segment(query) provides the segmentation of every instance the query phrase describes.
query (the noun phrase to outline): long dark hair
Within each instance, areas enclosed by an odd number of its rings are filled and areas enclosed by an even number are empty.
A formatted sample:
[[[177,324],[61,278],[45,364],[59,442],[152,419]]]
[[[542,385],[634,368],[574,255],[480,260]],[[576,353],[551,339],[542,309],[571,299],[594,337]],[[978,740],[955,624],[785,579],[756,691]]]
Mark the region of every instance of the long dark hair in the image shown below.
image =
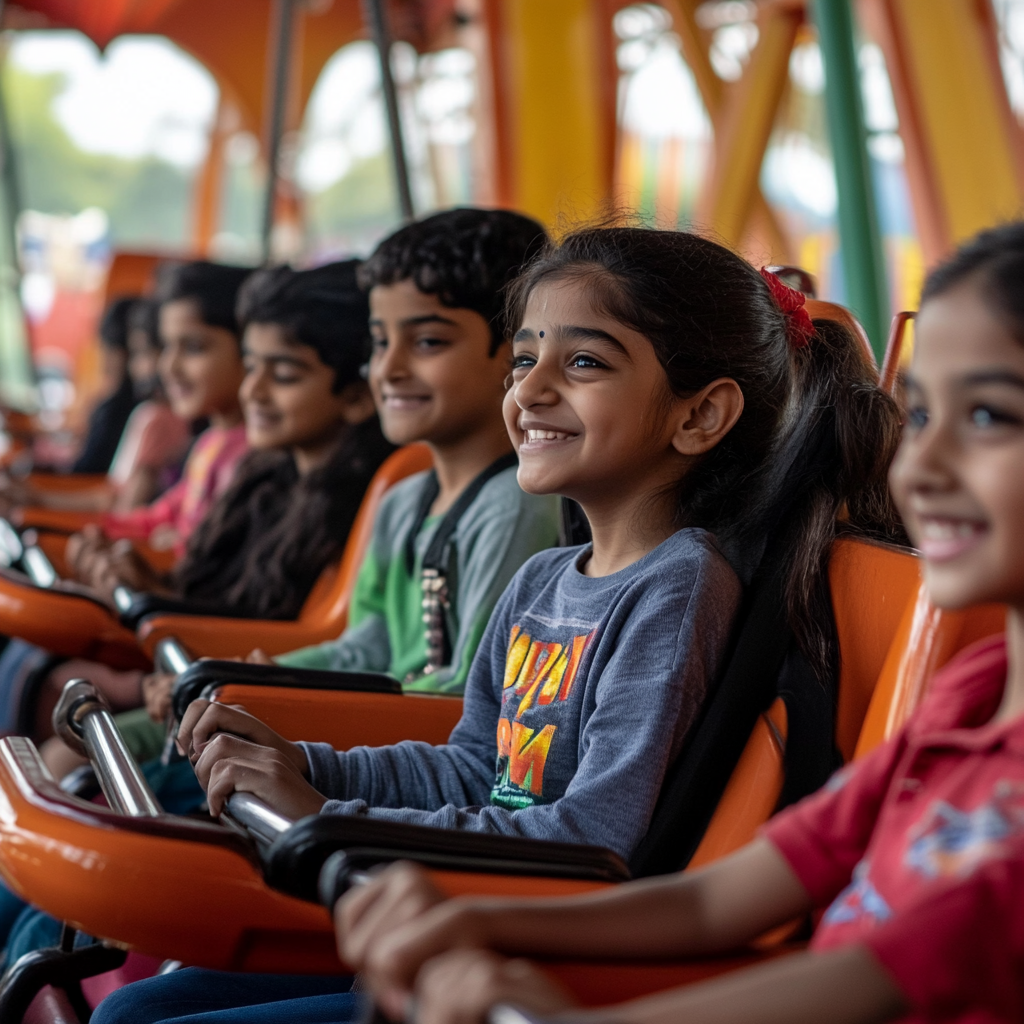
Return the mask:
[[[696,234],[633,228],[590,228],[571,233],[536,259],[509,289],[510,328],[518,328],[529,293],[543,280],[573,278],[583,283],[600,309],[650,340],[674,395],[689,397],[720,376],[734,379],[743,391],[745,407],[735,427],[685,475],[675,490],[677,526],[700,526],[714,532],[743,577],[750,578],[771,538],[784,560],[790,621],[801,650],[822,679],[834,668],[838,652],[830,617],[820,603],[828,598],[827,561],[841,512],[848,530],[861,529],[888,538],[899,534],[898,521],[888,499],[884,475],[898,441],[899,417],[895,403],[877,387],[877,373],[864,359],[859,341],[839,323],[815,320],[816,333],[809,346],[796,350],[790,344],[790,324],[758,271],[730,250]]]
[[[188,549],[174,576],[182,595],[254,618],[296,618],[317,577],[341,552],[371,477],[394,448],[382,435],[376,414],[366,421],[342,431],[326,464],[301,478],[289,451],[250,452],[237,469],[235,480],[191,538]],[[333,391],[362,382],[360,370],[369,352],[368,305],[356,282],[356,260],[305,271],[279,267],[256,272],[240,293],[238,307],[239,323],[270,323],[282,327],[287,341],[314,348],[322,362],[334,370]]]
[[[159,268],[154,298],[158,305],[178,300],[191,300],[197,305],[200,318],[207,325],[226,329],[239,338],[241,333],[235,312],[239,291],[244,281],[252,273],[252,269],[200,261],[192,261],[183,263],[166,263]]]

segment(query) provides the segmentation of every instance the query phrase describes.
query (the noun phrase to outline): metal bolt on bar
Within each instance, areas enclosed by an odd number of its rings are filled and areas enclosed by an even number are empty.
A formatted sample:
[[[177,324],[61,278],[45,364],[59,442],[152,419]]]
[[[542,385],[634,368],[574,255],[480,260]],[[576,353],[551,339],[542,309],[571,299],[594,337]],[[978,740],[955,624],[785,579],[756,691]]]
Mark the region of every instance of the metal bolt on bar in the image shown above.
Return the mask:
[[[101,788],[111,808],[126,816],[158,816],[164,812],[122,738],[106,701],[96,688],[85,679],[73,679],[66,684],[53,715],[54,729],[68,746],[89,758]]]

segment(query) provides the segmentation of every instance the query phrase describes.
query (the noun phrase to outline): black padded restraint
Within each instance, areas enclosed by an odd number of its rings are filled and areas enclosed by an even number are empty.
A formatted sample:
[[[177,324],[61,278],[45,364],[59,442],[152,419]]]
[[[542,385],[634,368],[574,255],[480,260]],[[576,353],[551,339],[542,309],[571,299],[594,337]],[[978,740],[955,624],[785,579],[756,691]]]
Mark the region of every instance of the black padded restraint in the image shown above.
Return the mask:
[[[784,574],[780,568],[764,565],[746,594],[727,664],[676,761],[667,772],[649,830],[634,854],[629,867],[634,876],[669,873],[684,868],[697,848],[759,715],[770,706],[776,695],[778,675],[792,640],[785,609]]]
[[[513,451],[496,460],[473,479],[449,509],[435,531],[424,555],[421,569],[434,569],[443,573],[445,550],[460,520],[487,482],[499,473],[518,464],[518,457]],[[415,544],[420,532],[439,493],[439,485],[436,472],[431,470],[421,495],[414,526],[406,541],[406,563],[409,574],[413,573],[415,566]]]

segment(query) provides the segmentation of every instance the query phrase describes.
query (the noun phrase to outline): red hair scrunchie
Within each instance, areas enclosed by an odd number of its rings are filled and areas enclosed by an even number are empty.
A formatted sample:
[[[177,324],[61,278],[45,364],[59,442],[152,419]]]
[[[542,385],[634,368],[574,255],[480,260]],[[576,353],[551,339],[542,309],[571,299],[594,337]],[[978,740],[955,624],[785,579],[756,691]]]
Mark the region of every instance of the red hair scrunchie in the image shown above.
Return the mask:
[[[766,282],[775,303],[786,317],[787,325],[787,336],[791,348],[798,349],[808,345],[815,332],[813,322],[805,307],[806,298],[803,293],[786,285],[777,275],[762,267],[759,273]]]

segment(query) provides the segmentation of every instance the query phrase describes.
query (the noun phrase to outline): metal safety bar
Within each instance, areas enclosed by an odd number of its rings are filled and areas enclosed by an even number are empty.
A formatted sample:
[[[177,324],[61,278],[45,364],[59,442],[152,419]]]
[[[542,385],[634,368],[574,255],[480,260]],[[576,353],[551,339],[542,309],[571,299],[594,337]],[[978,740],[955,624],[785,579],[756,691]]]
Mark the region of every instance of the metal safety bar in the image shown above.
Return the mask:
[[[6,518],[0,517],[0,561],[3,565],[10,566],[19,561],[24,553],[24,547],[18,533]]]
[[[66,684],[53,715],[53,724],[57,733],[69,747],[89,758],[100,786],[111,808],[126,816],[140,817],[161,815],[163,811],[120,734],[106,700],[90,682],[84,679],[73,679]]]
[[[293,820],[281,814],[253,795],[245,792],[235,792],[227,799],[225,815],[259,839],[269,843],[296,824]]]
[[[193,664],[194,660],[182,644],[176,638],[168,637],[159,641],[156,645],[154,653],[154,663],[157,671],[172,674],[176,676],[182,674]]]
[[[22,556],[22,564],[28,576],[37,586],[48,589],[54,586],[58,579],[58,574],[43,551],[38,546],[26,546]]]

